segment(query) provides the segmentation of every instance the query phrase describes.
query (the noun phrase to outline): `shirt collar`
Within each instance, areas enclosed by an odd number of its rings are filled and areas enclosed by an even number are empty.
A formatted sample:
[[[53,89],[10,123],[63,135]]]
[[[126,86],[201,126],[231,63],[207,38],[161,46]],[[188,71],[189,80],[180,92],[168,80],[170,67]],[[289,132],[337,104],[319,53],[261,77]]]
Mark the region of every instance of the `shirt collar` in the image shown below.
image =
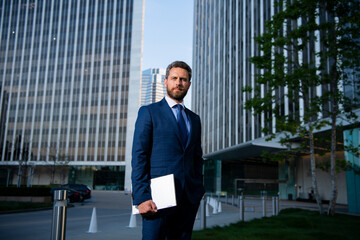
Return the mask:
[[[165,99],[170,107],[171,108],[172,108],[176,105],[179,104],[172,99],[166,95],[165,98]],[[180,102],[182,103],[179,103],[185,110],[185,108],[184,101]]]

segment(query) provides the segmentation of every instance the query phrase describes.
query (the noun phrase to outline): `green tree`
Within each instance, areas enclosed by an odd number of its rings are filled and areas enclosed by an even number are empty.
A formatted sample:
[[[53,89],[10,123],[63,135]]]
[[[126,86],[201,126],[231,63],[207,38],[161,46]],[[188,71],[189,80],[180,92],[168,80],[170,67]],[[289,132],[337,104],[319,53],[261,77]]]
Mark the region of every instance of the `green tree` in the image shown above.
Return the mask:
[[[253,92],[254,96],[246,103],[246,109],[253,109],[255,114],[266,114],[267,125],[263,129],[264,133],[272,137],[277,133],[282,132],[281,143],[288,145],[288,151],[281,153],[279,156],[298,153],[307,149],[311,162],[312,186],[320,213],[324,213],[319,194],[316,173],[316,156],[317,152],[315,132],[327,126],[331,129],[331,139],[328,150],[330,154],[331,196],[328,212],[329,216],[334,214],[337,195],[336,163],[337,137],[337,127],[341,126],[341,121],[345,120],[353,122],[357,119],[352,109],[358,107],[359,91],[360,56],[360,8],[359,1],[355,0],[328,1],[322,0],[286,0],[275,2],[276,12],[266,24],[266,30],[264,34],[256,38],[259,48],[259,55],[250,59],[258,70],[256,77],[257,84],[255,88],[247,87],[244,91]],[[301,143],[299,148],[294,149],[291,143],[295,138],[305,140]],[[355,94],[347,96],[344,91],[349,86]]]
[[[61,174],[62,176],[64,173],[64,171],[68,171],[68,168],[67,168],[69,164],[68,156],[65,154],[60,154],[55,150],[50,150],[51,152],[57,152],[53,154],[50,154],[49,157],[49,165],[46,165],[46,167],[49,171],[50,180],[50,184],[55,184],[55,180],[56,174],[57,172]],[[66,182],[62,182],[63,184]]]

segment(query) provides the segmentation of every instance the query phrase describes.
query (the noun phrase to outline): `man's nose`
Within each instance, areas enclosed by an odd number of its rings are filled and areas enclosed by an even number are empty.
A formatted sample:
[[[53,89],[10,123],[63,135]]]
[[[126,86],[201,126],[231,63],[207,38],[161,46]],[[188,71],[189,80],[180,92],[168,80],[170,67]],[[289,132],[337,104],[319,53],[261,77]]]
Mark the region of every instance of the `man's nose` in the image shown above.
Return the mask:
[[[175,81],[177,85],[182,85],[182,80],[179,78],[178,77]]]

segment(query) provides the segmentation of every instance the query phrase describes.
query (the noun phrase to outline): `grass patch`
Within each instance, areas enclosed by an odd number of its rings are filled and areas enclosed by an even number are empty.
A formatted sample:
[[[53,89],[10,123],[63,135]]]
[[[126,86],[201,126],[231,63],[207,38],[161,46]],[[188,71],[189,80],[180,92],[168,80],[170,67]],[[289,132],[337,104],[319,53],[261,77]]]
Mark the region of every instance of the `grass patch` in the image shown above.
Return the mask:
[[[46,208],[51,207],[54,205],[51,203],[42,203],[24,202],[5,201],[0,201],[0,211],[20,210],[31,209],[42,208]]]
[[[194,231],[192,237],[193,240],[251,240],[266,240],[270,239],[283,240],[287,239],[298,240],[302,239],[311,240],[323,239],[330,240],[336,240],[359,239],[360,233],[360,217],[342,214],[337,214],[333,217],[322,215],[315,211],[311,211],[299,209],[286,209],[281,211],[278,216],[268,217],[260,219],[256,219],[248,222],[240,222],[224,227],[217,227],[200,231]]]

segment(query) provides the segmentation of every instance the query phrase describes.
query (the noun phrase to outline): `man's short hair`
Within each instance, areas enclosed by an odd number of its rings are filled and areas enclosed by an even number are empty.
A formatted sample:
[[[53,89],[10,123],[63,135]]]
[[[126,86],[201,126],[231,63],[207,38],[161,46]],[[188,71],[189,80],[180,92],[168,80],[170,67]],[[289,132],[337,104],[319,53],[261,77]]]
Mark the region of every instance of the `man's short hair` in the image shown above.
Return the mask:
[[[182,61],[175,61],[173,62],[169,65],[168,66],[166,70],[166,76],[165,78],[167,79],[169,75],[170,70],[173,68],[181,68],[187,70],[189,78],[189,82],[191,80],[192,72],[192,70],[189,65]]]

